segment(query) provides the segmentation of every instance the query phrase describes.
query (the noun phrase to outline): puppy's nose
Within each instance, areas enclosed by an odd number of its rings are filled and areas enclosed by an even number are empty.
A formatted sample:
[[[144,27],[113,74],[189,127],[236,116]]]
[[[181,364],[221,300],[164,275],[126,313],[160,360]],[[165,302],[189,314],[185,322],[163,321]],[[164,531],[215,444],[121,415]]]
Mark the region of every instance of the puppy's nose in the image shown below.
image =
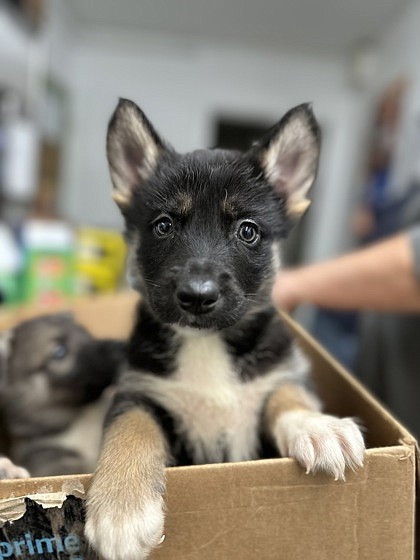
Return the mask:
[[[195,314],[203,314],[209,312],[215,307],[220,296],[220,291],[216,282],[212,280],[191,279],[180,286],[176,294],[180,307],[189,312]]]

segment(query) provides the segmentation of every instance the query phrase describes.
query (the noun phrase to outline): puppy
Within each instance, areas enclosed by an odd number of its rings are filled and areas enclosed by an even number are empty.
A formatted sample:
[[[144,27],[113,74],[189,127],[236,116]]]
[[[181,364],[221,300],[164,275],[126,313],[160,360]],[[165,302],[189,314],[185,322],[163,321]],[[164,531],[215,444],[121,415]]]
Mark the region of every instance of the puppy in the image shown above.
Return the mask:
[[[107,340],[95,340],[91,334],[73,320],[70,314],[57,314],[25,321],[12,330],[2,334],[0,338],[0,399],[2,406],[3,419],[9,440],[10,459],[27,469],[22,471],[6,458],[0,459],[0,478],[14,478],[28,476],[45,476],[94,472],[99,452],[103,422],[110,398],[102,393],[114,382],[124,355],[124,346],[122,342]]]
[[[132,101],[121,100],[110,122],[107,140],[107,151],[115,199],[125,219],[129,253],[129,278],[143,298],[128,348],[128,363],[122,374],[106,424],[102,451],[88,496],[86,534],[92,546],[107,560],[144,560],[163,538],[164,520],[165,466],[248,460],[275,455],[294,457],[308,472],[324,471],[342,480],[346,469],[362,465],[365,444],[358,428],[351,419],[340,419],[322,414],[320,402],[310,388],[309,364],[294,342],[271,303],[272,283],[280,265],[280,244],[294,222],[308,206],[307,193],[315,178],[319,153],[319,129],[309,104],[294,108],[246,153],[220,150],[201,150],[183,155],[176,153],[157,133],[139,108]]]

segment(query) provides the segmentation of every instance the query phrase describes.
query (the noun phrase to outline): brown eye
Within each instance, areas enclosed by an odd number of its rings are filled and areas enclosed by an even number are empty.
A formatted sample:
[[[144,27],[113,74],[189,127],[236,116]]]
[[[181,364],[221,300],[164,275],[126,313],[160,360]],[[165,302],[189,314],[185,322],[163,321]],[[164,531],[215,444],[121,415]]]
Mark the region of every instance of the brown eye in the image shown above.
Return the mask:
[[[167,216],[164,216],[160,218],[154,223],[154,230],[157,236],[161,238],[166,237],[172,233],[173,229],[173,224],[171,219]]]
[[[250,221],[245,221],[240,224],[237,233],[237,235],[240,240],[250,245],[254,245],[257,244],[260,238],[259,228],[254,222]]]

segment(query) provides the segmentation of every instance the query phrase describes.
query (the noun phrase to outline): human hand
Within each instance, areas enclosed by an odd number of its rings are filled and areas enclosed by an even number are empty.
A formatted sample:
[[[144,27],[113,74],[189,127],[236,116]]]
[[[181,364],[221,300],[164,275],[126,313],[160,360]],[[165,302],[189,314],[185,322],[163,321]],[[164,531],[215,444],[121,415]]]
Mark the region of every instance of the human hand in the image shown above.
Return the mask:
[[[293,312],[296,308],[301,303],[297,287],[298,281],[298,271],[291,269],[287,270],[283,270],[278,273],[272,290],[272,298],[275,305],[278,308],[289,313]]]

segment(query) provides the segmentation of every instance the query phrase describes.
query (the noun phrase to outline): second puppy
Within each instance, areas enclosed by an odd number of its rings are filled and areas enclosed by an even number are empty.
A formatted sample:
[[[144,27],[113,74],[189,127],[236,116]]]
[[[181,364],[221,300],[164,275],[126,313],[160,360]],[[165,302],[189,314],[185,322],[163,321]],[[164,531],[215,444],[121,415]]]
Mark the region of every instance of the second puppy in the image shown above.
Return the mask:
[[[20,323],[15,328],[0,335],[0,398],[2,414],[9,442],[8,454],[14,462],[25,467],[31,476],[46,476],[94,472],[100,446],[103,421],[111,398],[103,392],[116,381],[116,377],[124,358],[124,344],[116,340],[97,340],[85,329],[74,321],[70,314],[62,313],[40,317]],[[15,478],[29,475],[4,458],[0,462],[0,478]]]

